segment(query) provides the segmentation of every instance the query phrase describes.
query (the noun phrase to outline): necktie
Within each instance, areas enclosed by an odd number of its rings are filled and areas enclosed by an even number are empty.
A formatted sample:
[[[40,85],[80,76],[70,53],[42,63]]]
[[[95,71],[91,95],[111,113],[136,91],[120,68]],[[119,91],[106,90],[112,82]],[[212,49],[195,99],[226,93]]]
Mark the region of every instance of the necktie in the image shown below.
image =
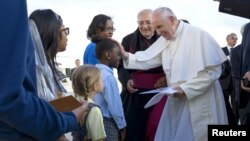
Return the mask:
[[[230,48],[230,51],[228,57],[227,55],[229,62],[230,60],[231,51],[234,49],[232,48]]]

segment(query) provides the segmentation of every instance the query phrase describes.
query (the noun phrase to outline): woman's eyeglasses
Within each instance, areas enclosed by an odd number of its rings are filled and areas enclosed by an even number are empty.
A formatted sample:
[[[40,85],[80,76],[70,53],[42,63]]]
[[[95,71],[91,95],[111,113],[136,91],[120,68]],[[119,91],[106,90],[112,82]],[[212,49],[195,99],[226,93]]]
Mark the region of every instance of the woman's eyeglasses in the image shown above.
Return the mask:
[[[105,28],[104,31],[107,32],[115,32],[116,29],[114,28]]]
[[[69,35],[69,27],[67,27],[60,30],[63,31],[64,31],[66,35]]]

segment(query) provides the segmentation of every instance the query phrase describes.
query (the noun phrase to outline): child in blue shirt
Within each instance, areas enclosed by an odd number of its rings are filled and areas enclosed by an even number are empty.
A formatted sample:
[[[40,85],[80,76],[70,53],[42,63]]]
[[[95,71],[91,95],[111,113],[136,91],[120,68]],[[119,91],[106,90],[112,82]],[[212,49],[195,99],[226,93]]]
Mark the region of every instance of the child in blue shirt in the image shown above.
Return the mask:
[[[126,123],[123,110],[121,98],[119,94],[119,91],[117,82],[114,76],[113,69],[111,68],[117,68],[119,64],[120,58],[120,51],[117,43],[111,40],[111,39],[106,38],[97,42],[96,47],[96,51],[95,49],[96,56],[100,61],[100,63],[95,66],[101,70],[102,78],[104,86],[103,92],[102,92],[94,97],[94,101],[99,105],[103,114],[104,120],[104,124],[105,130],[107,137],[105,140],[110,141],[117,141],[119,140],[123,141],[125,138],[125,131]]]

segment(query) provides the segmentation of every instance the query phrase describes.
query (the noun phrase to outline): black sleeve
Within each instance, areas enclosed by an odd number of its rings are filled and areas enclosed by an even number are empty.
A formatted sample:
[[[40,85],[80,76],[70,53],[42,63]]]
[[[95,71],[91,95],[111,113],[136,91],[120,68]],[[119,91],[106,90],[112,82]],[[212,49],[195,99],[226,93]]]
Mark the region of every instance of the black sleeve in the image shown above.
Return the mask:
[[[243,72],[250,71],[250,54],[249,56],[250,52],[250,23],[249,23],[245,26],[244,31],[242,43],[243,53],[243,59],[242,57],[243,61],[242,63],[243,67],[243,71],[245,71]]]
[[[70,70],[70,79],[72,82],[73,77],[73,73],[75,69],[76,68],[74,68]]]
[[[226,60],[226,61],[222,63],[222,72],[220,78],[221,79],[223,79],[231,75],[231,68],[229,60]]]
[[[120,61],[117,71],[118,69],[118,78],[121,83],[123,87],[123,88],[127,88],[127,83],[130,78],[131,80],[130,74],[128,70],[124,68],[123,64],[123,60]],[[130,41],[131,40],[127,37],[126,37],[124,38],[123,38],[122,42],[123,48],[124,46],[125,51],[129,51]]]
[[[232,75],[235,77],[240,77],[240,53],[241,45],[240,45],[236,47],[231,51],[230,55],[231,71]]]

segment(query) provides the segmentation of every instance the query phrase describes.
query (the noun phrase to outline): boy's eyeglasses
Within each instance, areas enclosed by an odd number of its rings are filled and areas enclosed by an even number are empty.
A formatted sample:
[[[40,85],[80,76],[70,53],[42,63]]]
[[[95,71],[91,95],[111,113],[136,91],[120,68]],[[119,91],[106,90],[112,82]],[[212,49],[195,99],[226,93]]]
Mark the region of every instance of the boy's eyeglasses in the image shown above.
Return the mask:
[[[60,30],[63,31],[64,31],[66,35],[69,35],[69,27],[67,27],[63,29]]]

